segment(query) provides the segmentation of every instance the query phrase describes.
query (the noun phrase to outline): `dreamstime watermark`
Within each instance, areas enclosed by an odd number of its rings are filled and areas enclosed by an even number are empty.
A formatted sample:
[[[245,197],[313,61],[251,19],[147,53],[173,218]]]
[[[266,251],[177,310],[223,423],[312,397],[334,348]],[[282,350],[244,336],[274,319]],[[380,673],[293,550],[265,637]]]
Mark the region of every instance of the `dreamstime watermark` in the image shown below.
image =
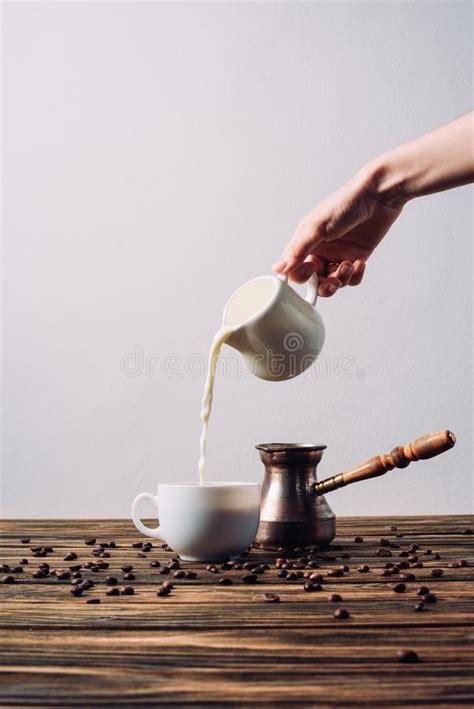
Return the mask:
[[[299,333],[288,333],[283,340],[283,352],[278,353],[271,350],[244,359],[239,353],[233,350],[221,351],[217,362],[216,373],[218,377],[244,378],[264,371],[269,379],[291,378],[297,375],[327,378],[334,376],[342,378],[365,378],[366,370],[360,366],[353,354],[345,352],[332,356],[322,353],[315,359],[315,354],[310,352],[302,354],[305,342]],[[206,377],[208,369],[208,356],[203,353],[193,352],[185,355],[176,352],[146,353],[144,345],[138,344],[121,358],[120,367],[122,375],[128,378],[144,377],[150,379],[162,376],[179,379],[187,377],[201,379]]]

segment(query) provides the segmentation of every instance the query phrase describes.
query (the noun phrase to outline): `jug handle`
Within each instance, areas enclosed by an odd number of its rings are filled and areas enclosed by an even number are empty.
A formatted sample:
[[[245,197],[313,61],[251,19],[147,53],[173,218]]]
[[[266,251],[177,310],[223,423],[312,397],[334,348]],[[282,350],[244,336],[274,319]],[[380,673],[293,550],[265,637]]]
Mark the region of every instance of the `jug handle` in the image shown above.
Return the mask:
[[[308,281],[308,285],[306,293],[304,299],[314,307],[318,296],[318,292],[319,280],[317,274],[313,273]],[[277,277],[285,283],[288,284],[288,275],[279,275],[278,273]]]

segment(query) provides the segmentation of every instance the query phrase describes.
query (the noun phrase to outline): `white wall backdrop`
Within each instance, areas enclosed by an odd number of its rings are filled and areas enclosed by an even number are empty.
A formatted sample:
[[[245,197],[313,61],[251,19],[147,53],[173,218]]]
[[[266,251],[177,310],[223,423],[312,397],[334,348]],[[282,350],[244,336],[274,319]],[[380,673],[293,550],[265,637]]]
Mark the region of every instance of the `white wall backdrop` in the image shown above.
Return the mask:
[[[158,480],[196,481],[203,372],[198,373],[228,296],[247,279],[268,272],[300,217],[374,155],[453,118],[471,108],[471,6],[470,2],[228,3],[3,3],[3,440],[2,515],[8,517],[125,517],[136,492],[154,488]],[[209,475],[212,480],[259,480],[263,471],[253,443],[268,440],[306,440],[329,445],[319,470],[324,476],[445,426],[458,434],[457,448],[444,456],[332,494],[330,502],[337,514],[462,513],[472,511],[472,336],[471,191],[465,188],[412,202],[369,263],[364,284],[319,303],[327,329],[326,351],[314,375],[279,384],[227,372],[218,378],[209,444]]]

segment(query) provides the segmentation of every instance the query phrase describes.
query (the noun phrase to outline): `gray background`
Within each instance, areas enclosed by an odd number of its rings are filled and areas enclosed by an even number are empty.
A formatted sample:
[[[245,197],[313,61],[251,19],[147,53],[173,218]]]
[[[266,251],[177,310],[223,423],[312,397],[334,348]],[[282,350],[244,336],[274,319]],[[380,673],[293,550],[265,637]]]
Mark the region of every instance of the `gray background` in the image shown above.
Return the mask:
[[[132,496],[165,480],[196,481],[203,380],[202,365],[228,296],[247,279],[268,272],[300,217],[374,155],[468,111],[471,88],[471,6],[469,2],[240,4],[84,3],[3,4],[3,400],[3,516],[127,516]],[[252,445],[265,440],[308,440],[329,445],[319,470],[324,476],[436,429],[449,427],[459,435],[456,449],[445,456],[333,494],[329,500],[338,514],[457,513],[472,511],[471,314],[472,284],[470,190],[466,188],[412,202],[368,265],[364,284],[319,304],[328,331],[324,355],[313,375],[277,385],[246,376],[236,355],[218,379],[210,430],[209,477],[213,480],[259,480],[263,470]]]

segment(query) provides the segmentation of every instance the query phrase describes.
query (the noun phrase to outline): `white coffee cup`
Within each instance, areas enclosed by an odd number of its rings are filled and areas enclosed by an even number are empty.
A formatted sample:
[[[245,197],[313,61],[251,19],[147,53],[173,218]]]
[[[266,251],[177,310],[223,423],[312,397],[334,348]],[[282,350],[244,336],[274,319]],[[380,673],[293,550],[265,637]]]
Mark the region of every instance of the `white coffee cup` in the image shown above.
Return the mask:
[[[220,561],[237,558],[254,540],[259,525],[260,507],[260,485],[256,483],[232,483],[210,483],[202,485],[192,483],[174,484],[159,484],[156,496],[147,492],[138,495],[132,503],[132,519],[137,529],[143,534],[165,541],[184,561]],[[151,502],[158,511],[159,527],[151,528],[142,523],[138,511],[140,504],[145,500]]]
[[[292,378],[306,370],[315,360],[320,353],[324,344],[325,332],[323,320],[315,308],[317,298],[318,278],[314,273],[309,280],[305,298],[301,297],[294,289],[289,286],[286,279],[271,275],[261,276],[246,283],[231,296],[224,310],[223,325],[237,326],[225,343],[240,351],[252,371],[259,378],[272,381],[281,381]]]

